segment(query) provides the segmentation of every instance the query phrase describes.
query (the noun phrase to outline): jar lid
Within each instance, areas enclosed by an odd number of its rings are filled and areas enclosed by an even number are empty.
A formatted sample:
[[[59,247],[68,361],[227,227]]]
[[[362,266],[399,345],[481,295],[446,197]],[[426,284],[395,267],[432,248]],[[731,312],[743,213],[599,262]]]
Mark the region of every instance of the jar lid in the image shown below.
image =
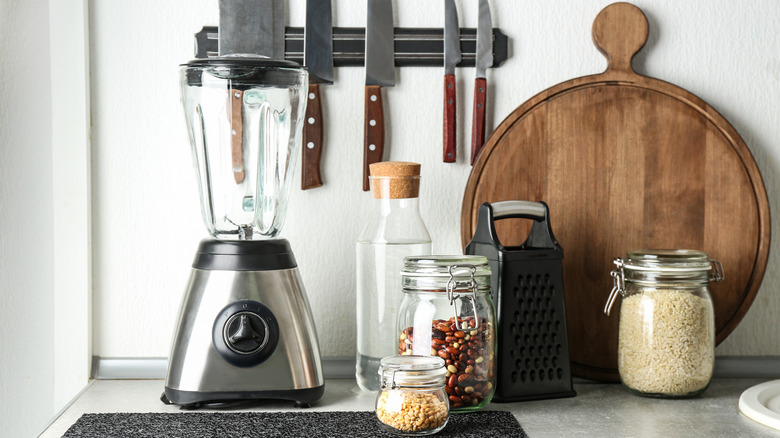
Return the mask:
[[[404,258],[404,267],[401,272],[403,287],[407,289],[433,291],[446,291],[450,289],[457,291],[471,291],[476,283],[477,289],[486,289],[490,287],[491,270],[486,257],[474,255],[423,255],[421,256],[409,256]]]
[[[627,252],[627,258],[622,260],[623,266],[628,269],[645,271],[668,270],[684,272],[709,271],[712,267],[710,260],[705,252],[696,250],[680,249],[671,250],[667,249],[654,250],[648,249],[640,249]]]
[[[626,294],[626,282],[654,286],[665,285],[683,288],[692,285],[696,287],[706,285],[711,281],[715,282],[724,280],[723,268],[719,261],[709,259],[707,254],[703,251],[682,249],[672,250],[664,249],[658,250],[642,249],[627,252],[627,258],[617,258],[613,261],[617,268],[610,273],[613,279],[613,286],[603,312],[608,315],[618,295]],[[710,275],[709,270],[715,271]]]
[[[380,362],[380,367],[378,372],[380,376],[380,383],[382,388],[412,387],[435,387],[444,385],[446,372],[444,359],[436,356],[390,356],[383,358]]]
[[[404,258],[404,268],[401,275],[414,276],[435,276],[448,277],[450,274],[451,267],[458,267],[462,266],[475,268],[474,276],[489,276],[491,271],[488,265],[488,260],[486,256],[470,255],[423,255],[419,256],[409,256]],[[460,275],[467,275],[465,269]]]

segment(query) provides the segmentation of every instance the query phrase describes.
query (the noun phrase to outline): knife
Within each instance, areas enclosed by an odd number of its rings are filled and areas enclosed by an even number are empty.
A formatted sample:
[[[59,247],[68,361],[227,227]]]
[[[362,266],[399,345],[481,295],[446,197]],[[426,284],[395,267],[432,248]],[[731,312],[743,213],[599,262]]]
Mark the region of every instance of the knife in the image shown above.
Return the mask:
[[[456,125],[457,114],[456,107],[456,92],[455,67],[461,60],[460,39],[458,17],[456,6],[454,0],[445,0],[444,51],[444,67],[445,71],[444,82],[444,91],[443,154],[443,161],[451,163],[456,161],[456,138],[457,134]]]
[[[306,21],[304,31],[304,65],[308,68],[309,76],[309,83],[308,102],[303,133],[302,168],[302,189],[305,190],[318,187],[322,185],[320,165],[323,143],[323,128],[324,124],[320,96],[320,84],[333,84],[332,14],[331,0],[306,0]]]
[[[381,87],[390,87],[395,85],[394,56],[394,37],[392,0],[368,0],[367,19],[365,42],[365,102],[363,180],[363,190],[367,192],[370,188],[369,181],[369,165],[382,160],[384,149],[384,122]]]
[[[474,93],[474,100],[472,126],[471,153],[470,163],[473,165],[483,146],[485,138],[485,112],[487,87],[486,78],[486,70],[493,65],[493,46],[492,23],[490,12],[490,8],[487,0],[479,0],[479,9],[477,33],[476,64],[476,75]]]

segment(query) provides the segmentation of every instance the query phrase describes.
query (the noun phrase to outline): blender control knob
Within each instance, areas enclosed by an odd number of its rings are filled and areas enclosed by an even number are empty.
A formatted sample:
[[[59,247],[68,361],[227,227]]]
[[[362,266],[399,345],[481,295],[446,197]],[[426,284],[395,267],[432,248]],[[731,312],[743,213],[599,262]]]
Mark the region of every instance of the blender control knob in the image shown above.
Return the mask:
[[[213,324],[212,337],[212,346],[224,360],[238,367],[253,367],[262,363],[272,355],[279,343],[280,330],[276,317],[268,307],[257,301],[245,299],[232,302],[222,309],[218,314]]]
[[[243,354],[251,354],[261,349],[266,344],[268,337],[268,327],[265,321],[259,316],[252,312],[240,312],[231,316],[226,323],[224,327],[224,339],[227,346],[236,353]]]

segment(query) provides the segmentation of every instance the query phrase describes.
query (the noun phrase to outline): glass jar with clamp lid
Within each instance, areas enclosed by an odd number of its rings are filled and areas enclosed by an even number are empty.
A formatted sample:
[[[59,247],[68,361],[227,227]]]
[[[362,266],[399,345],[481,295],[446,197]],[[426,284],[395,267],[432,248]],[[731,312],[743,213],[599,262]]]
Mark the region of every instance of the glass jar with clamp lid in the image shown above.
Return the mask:
[[[379,371],[380,390],[376,402],[376,415],[383,428],[389,432],[406,435],[426,435],[433,434],[443,429],[448,421],[449,411],[448,396],[444,389],[446,371],[444,362],[441,358],[428,356],[390,356],[381,360]]]
[[[491,297],[491,272],[486,258],[482,256],[416,256],[405,258],[404,268],[401,274],[403,295],[399,312],[397,328],[398,335],[398,354],[403,355],[436,355],[446,362],[446,382],[445,389],[453,413],[477,410],[489,403],[494,393],[495,377],[495,310]]]
[[[718,260],[710,260],[705,252],[690,250],[639,250],[626,253],[628,257],[615,259],[616,269],[611,272],[614,285],[604,310],[607,316],[618,295],[622,295],[618,331],[618,369],[623,385],[637,395],[671,398],[693,397],[704,392],[710,383],[714,368],[715,325],[713,305],[708,288],[710,282],[724,280],[723,269]]]

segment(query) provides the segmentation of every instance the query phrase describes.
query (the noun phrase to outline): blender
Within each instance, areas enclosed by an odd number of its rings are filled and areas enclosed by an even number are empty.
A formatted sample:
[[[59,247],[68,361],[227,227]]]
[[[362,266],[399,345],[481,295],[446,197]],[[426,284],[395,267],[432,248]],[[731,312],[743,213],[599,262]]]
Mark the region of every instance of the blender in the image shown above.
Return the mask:
[[[297,63],[253,55],[237,54],[224,56],[195,60],[181,66],[180,83],[184,110],[198,183],[203,220],[211,237],[200,242],[180,310],[171,351],[162,402],[188,408],[209,404],[258,399],[279,399],[295,401],[296,406],[305,406],[321,398],[324,392],[324,380],[316,331],[306,294],[290,244],[286,239],[277,238],[284,220],[287,198],[292,179],[296,152],[300,147],[309,76]]]

